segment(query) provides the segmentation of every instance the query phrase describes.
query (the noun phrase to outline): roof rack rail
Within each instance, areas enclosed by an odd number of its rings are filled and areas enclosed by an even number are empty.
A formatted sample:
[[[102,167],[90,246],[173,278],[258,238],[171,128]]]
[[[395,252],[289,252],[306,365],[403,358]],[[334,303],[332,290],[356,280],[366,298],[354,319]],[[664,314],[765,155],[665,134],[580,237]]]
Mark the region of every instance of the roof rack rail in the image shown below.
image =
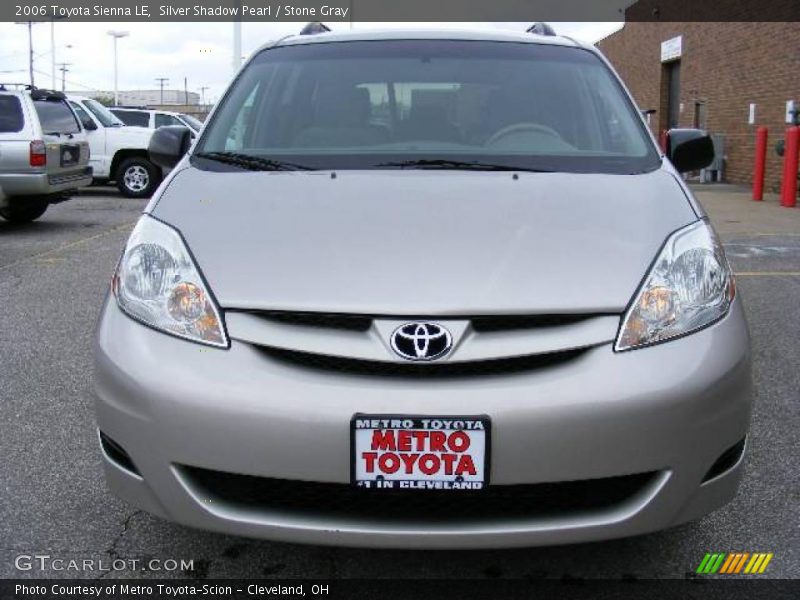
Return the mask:
[[[308,22],[299,33],[299,35],[314,35],[331,31],[331,29],[322,22]]]
[[[554,29],[548,24],[544,22],[535,22],[525,31],[529,33],[547,36],[555,36],[557,35]]]
[[[30,83],[12,82],[0,82],[0,88],[5,89],[6,86],[13,86],[14,88],[33,89]]]
[[[37,87],[28,83],[12,82],[0,82],[0,91],[8,91],[6,86],[10,86],[17,90],[22,89],[30,92],[31,96],[34,100],[39,100],[43,99],[50,100],[55,99],[62,100],[67,98],[64,93],[59,91],[42,88]]]
[[[33,87],[35,88],[30,88],[31,96],[34,100],[65,100],[66,96],[63,92],[52,90]]]

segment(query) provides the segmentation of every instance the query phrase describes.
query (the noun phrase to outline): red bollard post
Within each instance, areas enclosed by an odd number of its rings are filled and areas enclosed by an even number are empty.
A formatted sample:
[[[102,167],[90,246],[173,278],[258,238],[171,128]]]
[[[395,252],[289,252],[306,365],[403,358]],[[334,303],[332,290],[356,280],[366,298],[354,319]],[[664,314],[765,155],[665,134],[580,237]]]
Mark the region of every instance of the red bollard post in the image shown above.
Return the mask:
[[[661,148],[662,152],[666,153],[667,151],[667,130],[662,130],[659,135],[658,139],[660,148]]]
[[[796,207],[797,189],[798,167],[800,167],[800,127],[789,127],[786,132],[786,136],[784,160],[783,182],[781,196],[781,206],[788,207]]]
[[[768,129],[762,126],[757,129],[756,137],[755,158],[753,181],[753,194],[752,199],[756,201],[763,201],[763,196],[767,147]]]

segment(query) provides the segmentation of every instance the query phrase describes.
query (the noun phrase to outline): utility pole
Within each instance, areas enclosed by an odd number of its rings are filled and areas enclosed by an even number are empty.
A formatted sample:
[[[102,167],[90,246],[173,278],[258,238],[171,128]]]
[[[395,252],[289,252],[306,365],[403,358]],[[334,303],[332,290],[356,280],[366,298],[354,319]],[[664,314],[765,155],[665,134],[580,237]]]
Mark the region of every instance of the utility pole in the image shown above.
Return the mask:
[[[32,88],[34,85],[34,71],[33,67],[34,63],[34,54],[32,38],[32,27],[38,22],[28,21],[21,22],[17,22],[14,24],[27,25],[28,29],[29,62],[29,72],[30,84]]]
[[[184,77],[184,82],[185,100],[185,104],[188,108],[189,103],[188,90],[188,86],[187,77]]]
[[[28,26],[29,48],[29,70],[30,84],[32,88],[34,85],[34,70],[33,72],[34,55],[32,39],[32,30],[33,22],[29,20],[27,24]]]
[[[202,86],[199,88],[201,95],[201,103],[204,107],[205,105],[205,90],[209,89],[209,86]]]
[[[70,71],[66,67],[70,66],[73,64],[71,63],[57,63],[60,65],[58,70],[60,70],[62,75],[61,79],[62,87],[62,92],[66,91],[65,90],[65,73]]]
[[[163,105],[164,103],[163,97],[164,85],[169,83],[169,79],[167,78],[155,78],[155,80],[159,83],[160,89],[160,104]]]
[[[117,49],[117,39],[130,35],[128,31],[122,31],[110,30],[106,33],[113,37],[114,45],[114,102],[115,106],[119,106],[118,91],[118,72]]]

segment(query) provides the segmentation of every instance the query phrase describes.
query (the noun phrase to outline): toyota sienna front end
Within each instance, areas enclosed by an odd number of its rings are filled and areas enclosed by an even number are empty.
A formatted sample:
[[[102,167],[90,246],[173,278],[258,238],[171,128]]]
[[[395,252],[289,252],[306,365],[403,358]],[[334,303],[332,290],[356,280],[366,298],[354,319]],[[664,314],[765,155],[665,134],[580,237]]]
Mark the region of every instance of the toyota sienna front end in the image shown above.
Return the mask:
[[[188,131],[173,127],[155,132],[150,157],[173,170],[145,210],[123,251],[98,325],[96,353],[97,418],[107,480],[115,494],[152,513],[183,524],[233,534],[297,542],[388,547],[463,548],[567,543],[640,534],[697,518],[731,500],[740,481],[751,403],[748,330],[732,274],[716,234],[677,172],[703,167],[711,144],[702,131],[671,131],[668,157],[662,154],[626,90],[596,49],[553,35],[425,31],[295,36],[257,51],[239,73],[190,150]]]

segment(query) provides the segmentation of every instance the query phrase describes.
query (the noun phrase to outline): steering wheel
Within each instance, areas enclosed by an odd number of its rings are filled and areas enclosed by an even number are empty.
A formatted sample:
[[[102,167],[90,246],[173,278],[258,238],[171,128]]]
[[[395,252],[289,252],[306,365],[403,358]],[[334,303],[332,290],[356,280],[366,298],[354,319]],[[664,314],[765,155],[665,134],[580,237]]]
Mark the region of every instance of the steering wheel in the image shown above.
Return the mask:
[[[527,122],[520,122],[504,127],[492,135],[485,143],[487,146],[496,144],[501,139],[510,135],[526,132],[535,132],[562,139],[561,135],[550,127],[539,124]]]

